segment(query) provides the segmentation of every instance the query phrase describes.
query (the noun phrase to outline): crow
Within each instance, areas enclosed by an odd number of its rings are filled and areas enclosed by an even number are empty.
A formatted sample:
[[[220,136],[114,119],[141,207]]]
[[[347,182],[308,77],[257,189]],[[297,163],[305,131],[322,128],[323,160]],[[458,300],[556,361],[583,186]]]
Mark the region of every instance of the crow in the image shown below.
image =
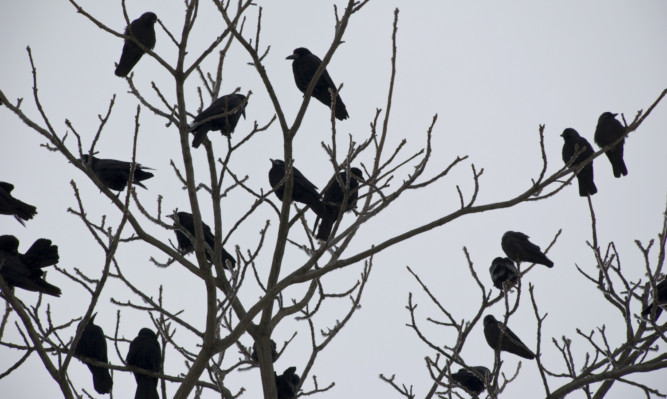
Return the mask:
[[[127,365],[144,369],[148,371],[156,372],[160,372],[161,354],[160,346],[156,334],[151,330],[143,327],[131,343],[129,349],[126,359]],[[135,399],[159,399],[157,388],[158,378],[134,372],[137,388],[135,394]]]
[[[539,247],[528,240],[528,236],[520,232],[507,231],[502,237],[501,244],[503,250],[508,258],[518,263],[523,262],[527,262],[541,264],[551,268],[553,266],[553,262],[546,257],[541,251]]]
[[[178,229],[178,225],[192,236],[195,237],[194,219],[192,213],[182,212],[177,212],[176,216],[172,215],[166,216],[175,220],[174,224],[176,236],[181,253],[186,254],[190,253],[194,251],[194,244],[182,231]],[[202,228],[204,236],[204,242],[209,245],[212,252],[214,249],[215,243],[214,241],[215,237],[210,227],[206,224],[202,222]],[[229,270],[234,269],[236,261],[232,255],[223,248],[221,247],[223,266]],[[206,257],[211,262],[213,254],[206,249]],[[229,267],[227,266],[229,261]]]
[[[157,20],[157,16],[152,12],[146,12],[139,18],[131,22],[124,32],[124,36],[132,36],[147,49],[153,49],[156,43],[156,39],[154,25]],[[129,39],[125,39],[120,60],[115,70],[115,75],[119,77],[126,77],[144,54],[144,51],[135,42]]]
[[[323,219],[316,235],[317,239],[325,241],[328,239],[334,224],[337,219],[341,209],[345,205],[343,211],[348,212],[356,208],[356,204],[358,199],[358,192],[359,182],[364,180],[362,172],[359,168],[354,167],[349,169],[353,178],[349,179],[346,171],[341,171],[339,175],[340,180],[343,184],[343,188],[336,177],[325,191],[323,197],[323,201],[330,216],[328,219]],[[348,192],[348,199],[344,205],[345,196],[345,192]]]
[[[565,141],[562,150],[562,158],[566,165],[572,160],[572,166],[575,167],[594,154],[593,148],[587,140],[579,135],[575,129],[571,128],[566,128],[561,135]],[[593,160],[578,172],[576,176],[578,181],[579,195],[583,197],[597,193],[597,189],[594,183]],[[572,158],[579,153],[573,161]]]
[[[99,159],[93,156],[90,165],[92,171],[102,182],[109,189],[115,191],[120,191],[124,190],[129,181],[131,167],[131,163],[112,159]],[[133,184],[147,189],[141,182],[155,176],[145,170],[154,170],[151,168],[145,167],[137,163],[135,167]],[[82,162],[87,166],[90,158],[87,154],[83,155]]]
[[[456,373],[451,374],[451,379],[461,386],[465,388],[476,395],[478,395],[485,390],[485,381],[490,382],[492,377],[489,369],[483,366],[470,367],[473,371],[462,368]]]
[[[667,279],[665,279],[656,285],[657,293],[653,294],[654,298],[645,306],[641,312],[642,316],[647,317],[651,314],[651,319],[655,322],[661,314],[662,310],[661,306],[667,305]],[[654,309],[654,302],[656,302],[658,306],[655,308],[655,312],[653,315]]]
[[[44,273],[41,268],[57,264],[59,260],[58,247],[47,239],[37,239],[25,254],[18,254],[19,241],[16,237],[9,235],[0,236],[0,273],[7,284],[11,287],[17,287],[58,297],[61,295],[61,289],[46,282],[43,278]]]
[[[277,346],[275,342],[271,339],[270,341],[272,361],[275,362],[277,358]],[[255,342],[253,345],[253,349],[251,354],[251,358],[256,364],[258,361],[257,345]]]
[[[296,84],[299,90],[304,94],[322,61],[306,48],[297,48],[287,59],[293,60],[292,65],[293,72]],[[332,103],[330,89],[335,92],[338,89],[325,68],[312,92],[312,96],[331,109]],[[339,120],[344,120],[350,117],[343,102],[337,93],[335,104],[335,117]]]
[[[74,356],[90,358],[104,363],[108,363],[107,350],[107,345],[102,328],[94,324],[95,313],[90,319],[83,332],[74,352]],[[93,378],[94,387],[97,392],[101,394],[110,393],[113,382],[108,369],[103,367],[95,366],[88,364],[88,367],[92,374]]]
[[[594,136],[594,140],[597,145],[602,148],[614,142],[620,138],[625,134],[625,127],[615,118],[617,114],[609,112],[604,112],[599,117]],[[616,178],[620,178],[628,173],[623,157],[624,146],[625,138],[616,145],[607,151],[606,154],[613,168],[613,173]]]
[[[503,326],[503,324],[495,319],[493,315],[487,315],[484,319],[484,334],[487,342],[490,347],[495,350],[506,351],[527,359],[534,359],[535,355],[533,353],[507,326]]]
[[[292,200],[298,202],[305,204],[309,207],[324,221],[328,221],[331,217],[327,208],[321,200],[316,186],[312,183],[296,168],[292,166],[293,186]],[[277,197],[282,201],[284,192],[284,183],[278,186],[285,176],[285,165],[284,161],[271,159],[272,166],[269,172],[269,181],[274,190]]]
[[[296,399],[299,385],[300,381],[300,377],[295,373],[297,367],[289,367],[284,371],[282,375],[278,376],[274,373],[275,378],[276,382],[277,392],[277,399]]]
[[[208,131],[219,130],[223,136],[230,136],[234,130],[241,116],[245,118],[246,96],[239,94],[229,94],[217,99],[207,108],[194,118],[191,129],[195,136],[192,143],[192,147],[198,148],[206,137]]]
[[[507,288],[508,288],[516,284],[519,278],[519,272],[511,259],[507,258],[497,257],[492,262],[492,264],[489,270],[493,282],[495,287],[502,290],[503,288],[503,283],[506,283]]]
[[[0,214],[9,215],[13,215],[18,222],[25,226],[24,221],[32,219],[36,213],[36,207],[25,203],[15,198],[11,195],[11,191],[15,188],[12,184],[5,182],[0,182]]]

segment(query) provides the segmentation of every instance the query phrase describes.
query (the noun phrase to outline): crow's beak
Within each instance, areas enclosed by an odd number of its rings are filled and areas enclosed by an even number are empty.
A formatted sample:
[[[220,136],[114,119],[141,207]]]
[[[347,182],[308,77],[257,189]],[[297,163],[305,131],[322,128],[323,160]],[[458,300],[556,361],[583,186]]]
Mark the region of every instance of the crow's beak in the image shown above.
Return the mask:
[[[242,115],[245,120],[246,118],[245,107],[242,111]]]
[[[294,54],[290,55],[285,58],[288,60],[294,60],[296,58]]]

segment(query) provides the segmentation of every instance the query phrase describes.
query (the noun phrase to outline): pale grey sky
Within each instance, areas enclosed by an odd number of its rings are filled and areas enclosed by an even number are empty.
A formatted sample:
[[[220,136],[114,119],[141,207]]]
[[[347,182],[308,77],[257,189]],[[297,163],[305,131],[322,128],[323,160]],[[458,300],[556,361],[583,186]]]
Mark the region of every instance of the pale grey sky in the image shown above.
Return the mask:
[[[432,116],[437,113],[429,177],[461,154],[471,157],[428,191],[409,192],[381,216],[361,228],[350,253],[458,209],[457,184],[467,196],[472,192],[470,163],[484,169],[478,203],[503,201],[525,190],[541,168],[537,125],[545,124],[545,144],[551,173],[561,167],[562,129],[572,126],[591,142],[598,116],[605,111],[624,113],[630,121],[639,109],[646,109],[667,86],[666,5],[663,1],[456,2],[375,0],[352,18],[343,43],[328,68],[347,106],[351,119],[338,124],[338,138],[365,139],[376,108],[386,109],[393,9],[400,7],[397,74],[388,143],[394,146],[406,137],[406,154],[422,149]],[[399,397],[377,374],[395,375],[399,383],[413,386],[418,399],[432,386],[423,359],[433,354],[408,328],[407,296],[413,292],[420,324],[438,345],[452,345],[452,332],[432,326],[425,318],[442,319],[404,267],[411,266],[460,320],[478,307],[479,293],[468,271],[462,247],[467,247],[480,277],[491,287],[488,270],[491,260],[501,255],[500,238],[507,229],[523,231],[544,248],[560,228],[564,231],[549,256],[556,264],[553,270],[539,267],[530,274],[542,312],[547,312],[542,345],[546,366],[562,371],[564,365],[550,338],[575,337],[577,326],[586,332],[604,324],[613,340],[624,338],[618,314],[576,270],[575,264],[594,274],[595,260],[585,241],[592,239],[587,201],[571,186],[552,199],[463,218],[389,249],[375,258],[375,266],[361,308],[312,369],[321,386],[336,381],[334,389],[317,397]],[[65,1],[4,1],[0,15],[0,87],[10,99],[24,98],[23,111],[39,121],[31,90],[31,76],[25,46],[31,46],[38,71],[39,94],[47,114],[60,135],[67,131],[64,120],[70,119],[88,147],[112,96],[117,95],[113,114],[99,143],[100,157],[130,159],[136,100],[128,91],[127,83],[113,74],[123,41],[100,30]],[[39,147],[45,141],[6,109],[0,108],[3,144],[0,148],[0,179],[15,183],[15,196],[37,206],[39,214],[23,228],[10,217],[0,217],[1,234],[16,234],[23,249],[42,236],[60,246],[61,267],[99,276],[104,256],[68,207],[77,207],[69,180],[77,182],[92,220],[119,220],[110,202],[60,155]],[[595,160],[595,181],[599,191],[593,198],[601,243],[616,242],[628,279],[645,279],[643,260],[633,240],[649,241],[659,233],[667,192],[667,103],[663,103],[626,142],[625,157],[629,175],[615,180],[606,156]],[[264,63],[289,120],[294,118],[302,98],[293,81],[290,63],[284,59],[297,47],[306,47],[322,58],[334,36],[333,2],[257,1],[264,8],[261,44],[272,46]],[[137,160],[157,170],[138,195],[151,212],[156,210],[155,198],[164,195],[163,211],[188,210],[187,195],[181,190],[168,161],[182,165],[176,129],[143,108]],[[148,262],[150,256],[162,257],[147,245],[128,244],[118,256],[130,278],[145,278],[143,292],[157,297],[159,283],[164,285],[168,304],[197,326],[203,323],[201,284],[176,266],[160,271]],[[227,59],[221,93],[253,90],[246,118],[239,123],[233,142],[252,129],[253,120],[263,125],[274,115],[267,94],[241,46],[234,44]],[[321,188],[333,173],[319,142],[330,140],[327,108],[312,100],[295,144],[296,166]],[[269,158],[282,158],[282,137],[275,125],[236,154],[231,163],[253,189],[268,188]],[[51,397],[57,388],[35,355],[22,368],[0,381],[0,391],[22,398]],[[288,322],[275,330],[274,339],[280,343],[298,329],[298,336],[275,365],[279,372],[294,364],[301,372],[309,352],[309,334],[305,322]],[[52,271],[47,279],[64,290],[62,298],[49,299],[56,322],[82,315],[87,306],[87,293]],[[150,9],[173,33],[179,33],[183,18],[183,2],[153,0],[127,3],[131,20]],[[224,22],[210,3],[202,1],[199,24],[192,33],[190,60],[224,29]],[[156,60],[145,56],[133,70],[138,85],[155,101],[149,82],[155,81],[172,104],[175,88]],[[523,361],[521,372],[502,397],[544,397],[544,392],[535,363]],[[272,243],[278,220],[267,206],[251,219],[229,240],[243,251],[256,246],[259,228],[270,218]],[[105,290],[96,322],[113,335],[116,309],[108,299],[138,300],[115,280]],[[125,29],[120,2],[81,1],[84,8],[115,30]],[[509,326],[533,349],[536,344],[534,316],[525,291],[522,304]],[[470,364],[492,366],[493,356],[478,326],[462,354]],[[228,377],[230,390],[246,387],[245,399],[260,396],[259,371],[255,369]],[[124,309],[121,335],[132,340],[140,328],[151,324],[146,315]],[[224,201],[223,210],[230,223],[248,209],[249,198],[236,192]],[[358,278],[362,265],[325,277],[324,285],[340,288],[349,286]],[[136,387],[132,374],[114,373],[114,397],[129,397]],[[171,63],[177,58],[174,46],[159,28],[155,51]],[[88,369],[77,360],[70,367],[76,386],[93,390]],[[635,378],[667,391],[667,370]],[[324,329],[343,315],[340,302],[316,319]],[[197,109],[197,77],[192,77],[186,95],[191,113]],[[197,179],[207,179],[204,151],[194,151]],[[291,270],[305,261],[303,253],[291,248],[284,268]],[[617,385],[608,398],[636,397],[640,391]],[[5,348],[0,349],[0,369],[4,370],[19,355]],[[182,370],[182,362],[172,356],[165,369],[171,375]],[[218,156],[226,154],[224,139],[212,133]],[[504,354],[506,371],[513,370],[518,358]],[[173,232],[152,228],[157,237],[173,240]],[[272,250],[266,247],[258,263],[268,265]],[[211,219],[211,206],[200,197],[206,221]],[[30,304],[37,296],[21,290],[19,297]],[[256,287],[240,294],[249,300],[260,294]],[[254,32],[256,10],[251,10],[247,28]],[[590,349],[582,340],[574,339],[576,352]],[[210,58],[203,67],[213,69],[216,59]],[[487,313],[502,315],[500,304]],[[247,347],[253,343],[247,334],[241,340]],[[400,182],[410,170],[403,170],[395,179]],[[121,363],[110,347],[111,362]],[[551,380],[552,389],[566,382]],[[310,378],[302,389],[314,388]],[[38,376],[27,380],[28,369]],[[119,347],[124,358],[127,345]],[[72,134],[67,141],[75,149]]]

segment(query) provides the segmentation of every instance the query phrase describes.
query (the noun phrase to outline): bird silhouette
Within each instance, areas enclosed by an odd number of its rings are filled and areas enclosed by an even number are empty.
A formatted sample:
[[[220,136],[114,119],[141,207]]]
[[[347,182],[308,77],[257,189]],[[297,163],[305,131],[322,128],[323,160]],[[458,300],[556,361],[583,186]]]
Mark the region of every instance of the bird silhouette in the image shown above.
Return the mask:
[[[82,156],[82,161],[86,166],[90,165],[91,170],[101,181],[109,189],[115,191],[120,191],[124,190],[129,181],[132,163],[128,162],[111,159],[100,159],[86,154]],[[133,184],[146,189],[146,186],[141,182],[155,176],[151,173],[145,170],[153,170],[138,163],[135,166],[133,177]]]
[[[451,379],[461,386],[465,388],[476,395],[478,395],[484,391],[486,387],[485,382],[486,381],[490,383],[492,377],[491,372],[489,369],[483,366],[470,367],[473,370],[469,370],[462,368],[456,373],[451,373]]]
[[[161,354],[160,346],[156,334],[151,330],[143,327],[131,343],[129,349],[126,359],[127,365],[137,367],[149,371],[156,372],[160,372]],[[135,399],[159,399],[157,388],[158,378],[135,372],[133,372],[137,383],[137,388],[135,392]]]
[[[31,291],[39,292],[58,297],[61,295],[61,290],[57,287],[46,282],[43,277],[44,273],[43,268],[54,265],[59,262],[58,247],[52,244],[51,240],[45,239],[37,239],[25,254],[18,253],[19,242],[17,238],[11,235],[2,235],[0,241],[0,273],[7,284],[11,287],[16,287]]]
[[[601,148],[611,144],[625,135],[625,127],[615,118],[618,114],[609,112],[604,112],[599,117],[594,136],[595,143]],[[628,174],[627,168],[623,159],[625,138],[606,152],[606,154],[612,166],[614,177],[619,178]]]
[[[124,32],[124,36],[132,36],[147,49],[153,49],[156,43],[156,39],[154,25],[157,20],[157,15],[151,12],[146,12],[137,19],[131,22]],[[131,39],[125,39],[120,60],[115,70],[115,75],[119,77],[125,77],[139,61],[145,52]]]
[[[186,234],[179,229],[178,225],[179,225],[192,236],[195,237],[194,219],[192,214],[185,212],[177,212],[176,216],[172,215],[167,216],[175,221],[174,226],[179,249],[184,255],[194,251],[194,244]],[[223,248],[221,248],[221,255],[223,267],[230,270],[234,268],[236,264],[235,258]],[[202,222],[202,228],[204,236],[204,240],[213,251],[215,247],[215,237],[210,228],[207,224]],[[206,257],[210,262],[212,259],[212,253],[208,250],[206,250]]]
[[[221,97],[216,100],[207,108],[194,118],[191,129],[195,136],[192,143],[192,147],[197,148],[201,145],[209,130],[219,130],[223,136],[230,136],[238,123],[241,116],[245,118],[246,96],[239,94],[230,94]]]
[[[494,350],[506,351],[527,359],[534,359],[535,355],[507,326],[503,326],[501,322],[497,321],[493,315],[487,315],[484,319],[484,335],[489,346]]]
[[[307,179],[296,167],[292,167],[293,185],[292,196],[292,200],[307,205],[312,210],[322,219],[328,221],[331,217],[327,208],[321,200],[316,186]],[[284,196],[284,181],[281,185],[281,182],[285,176],[285,165],[284,161],[271,159],[272,166],[269,172],[269,181],[277,197],[282,201]]]
[[[541,251],[539,247],[528,240],[529,237],[525,233],[511,231],[507,231],[502,237],[501,246],[508,258],[518,263],[523,262],[535,263],[544,265],[548,267],[553,267],[553,262],[546,257]]]
[[[297,48],[286,59],[292,60],[292,67],[295,81],[298,88],[304,95],[322,61],[306,48]],[[330,108],[332,107],[332,98],[330,89],[336,92],[337,88],[326,69],[320,75],[311,95],[322,103]],[[335,104],[335,117],[339,120],[344,120],[350,118],[345,105],[337,93]]]
[[[508,288],[516,284],[519,277],[519,272],[511,259],[507,258],[498,257],[493,260],[489,270],[493,282],[495,287],[502,290],[503,288],[503,283],[505,283]]]
[[[108,363],[107,350],[107,343],[102,328],[94,323],[95,313],[89,320],[88,324],[85,327],[75,349],[74,354],[79,357],[87,357],[104,363]],[[97,392],[101,394],[111,393],[113,381],[108,369],[103,367],[87,364],[88,367],[92,374],[93,378],[94,387]]]
[[[579,135],[577,131],[571,128],[566,128],[561,135],[565,141],[562,150],[562,159],[567,165],[571,160],[574,168],[594,154],[593,148],[587,140]],[[578,181],[579,195],[583,197],[597,193],[597,189],[594,182],[593,160],[583,168],[575,175]],[[578,154],[574,160],[571,159]]]
[[[358,192],[359,182],[363,180],[362,172],[359,168],[353,167],[349,170],[353,178],[349,179],[346,171],[341,171],[338,176],[343,184],[343,186],[339,183],[338,179],[334,179],[324,193],[323,198],[323,202],[330,216],[326,219],[322,219],[320,226],[316,235],[316,239],[326,241],[329,237],[334,224],[337,219],[342,207],[344,212],[348,212],[356,208],[356,204],[358,199]],[[347,193],[347,199],[345,205],[344,203],[346,191]]]
[[[278,376],[273,372],[276,380],[277,394],[278,399],[296,399],[297,394],[300,381],[300,377],[295,373],[297,367],[289,367],[284,371],[282,375]]]

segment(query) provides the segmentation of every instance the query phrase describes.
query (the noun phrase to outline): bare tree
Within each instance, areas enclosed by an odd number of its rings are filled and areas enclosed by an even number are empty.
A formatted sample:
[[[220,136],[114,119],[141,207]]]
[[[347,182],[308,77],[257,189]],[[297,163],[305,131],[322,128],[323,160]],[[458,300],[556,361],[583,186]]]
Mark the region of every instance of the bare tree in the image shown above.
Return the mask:
[[[648,398],[652,396],[665,397],[660,388],[626,378],[633,374],[660,370],[667,367],[667,355],[660,348],[665,342],[666,324],[657,324],[655,318],[642,318],[635,309],[643,309],[651,300],[651,293],[656,291],[656,281],[662,278],[667,237],[667,212],[664,213],[662,229],[656,238],[644,244],[637,239],[636,244],[645,261],[647,281],[632,281],[626,277],[615,244],[611,241],[602,249],[598,240],[595,213],[589,197],[592,232],[592,239],[588,242],[593,258],[598,275],[576,264],[577,271],[595,287],[590,291],[599,293],[609,305],[617,311],[620,319],[618,324],[625,325],[625,341],[616,344],[607,335],[607,327],[613,321],[607,320],[592,331],[576,330],[577,337],[548,338],[542,328],[549,314],[536,302],[533,283],[528,283],[527,293],[535,315],[535,334],[537,338],[536,361],[544,387],[544,396],[548,398],[563,398],[573,391],[582,390],[588,398],[603,398],[616,382],[636,387]],[[415,333],[435,354],[425,357],[427,370],[434,383],[425,397],[462,397],[461,392],[475,394],[452,380],[455,365],[472,372],[475,365],[466,363],[461,354],[473,329],[480,329],[482,315],[498,302],[505,308],[502,322],[506,326],[519,307],[523,292],[525,300],[526,284],[522,284],[535,265],[520,271],[520,278],[515,287],[505,285],[503,290],[495,292],[484,283],[466,248],[463,248],[471,274],[479,290],[479,309],[471,318],[459,318],[454,309],[448,309],[438,298],[437,294],[412,269],[408,269],[441,314],[428,317],[427,321],[442,328],[454,330],[455,342],[440,342],[428,336],[416,312],[417,306],[411,293],[407,306],[410,316],[409,325]],[[503,372],[506,361],[501,358],[501,351],[496,351],[490,376],[476,375],[484,384],[490,398],[499,398],[506,386],[515,380],[522,366],[522,361],[510,372]],[[395,376],[380,376],[406,398],[416,398],[411,387],[396,383]],[[549,351],[561,356],[563,364],[556,368],[543,363]],[[572,346],[575,339],[582,340],[587,349]],[[561,232],[559,231],[549,247],[553,246]],[[529,334],[528,329],[523,329],[523,334]]]
[[[344,8],[334,7],[335,27],[331,42],[293,120],[288,118],[265,66],[272,46],[262,44],[262,9],[250,1],[201,3],[196,0],[186,1],[180,35],[158,20],[159,40],[167,40],[177,54],[173,62],[104,23],[101,16],[90,14],[74,0],[69,0],[76,11],[102,31],[137,44],[162,67],[172,81],[149,84],[132,74],[127,77],[128,90],[138,102],[134,119],[131,170],[137,169],[137,148],[143,119],[160,119],[171,133],[178,132],[181,159],[171,159],[174,186],[184,187],[194,222],[194,235],[166,218],[176,211],[162,208],[162,196],[149,204],[139,197],[132,177],[121,194],[113,193],[81,158],[96,154],[118,99],[113,95],[97,126],[79,127],[68,119],[63,130],[51,121],[38,92],[38,69],[29,46],[27,52],[32,70],[35,116],[26,110],[22,99],[13,101],[0,89],[0,99],[6,108],[46,141],[45,148],[57,153],[89,178],[112,205],[109,217],[91,218],[79,185],[72,180],[71,189],[76,206],[69,209],[102,251],[101,269],[92,274],[76,268],[58,268],[87,306],[83,313],[72,319],[59,316],[58,299],[47,301],[40,295],[34,304],[28,304],[0,278],[0,287],[7,304],[0,328],[0,345],[21,357],[1,374],[20,373],[27,358],[35,353],[66,399],[90,395],[69,373],[74,351],[85,326],[114,282],[123,286],[133,299],[111,293],[111,303],[117,309],[114,334],[105,333],[120,361],[110,365],[86,359],[90,364],[110,368],[117,373],[133,371],[159,377],[161,396],[179,398],[208,395],[234,399],[245,391],[231,391],[228,380],[251,367],[259,367],[264,398],[278,398],[271,344],[272,333],[288,319],[302,322],[294,332],[310,336],[310,355],[297,366],[303,396],[329,390],[335,383],[328,378],[322,383],[312,372],[316,360],[360,308],[376,255],[454,221],[487,212],[551,198],[569,186],[580,166],[565,165],[550,173],[542,125],[537,133],[535,150],[543,161],[532,182],[519,194],[479,204],[480,178],[485,170],[469,162],[473,191],[467,195],[456,185],[460,206],[417,226],[404,228],[398,234],[362,249],[352,245],[360,228],[372,225],[405,194],[433,186],[470,161],[466,154],[434,166],[433,132],[439,115],[428,121],[419,151],[409,152],[405,139],[396,146],[388,145],[397,68],[398,9],[394,13],[387,101],[376,111],[362,140],[342,134],[332,111],[328,126],[331,136],[321,143],[333,176],[322,188],[330,187],[339,172],[360,164],[364,177],[358,191],[360,199],[353,216],[339,214],[329,239],[325,243],[314,239],[312,211],[291,201],[294,187],[295,139],[306,133],[300,131],[317,79],[323,74],[343,40],[350,22],[369,2],[349,0]],[[664,264],[665,230],[659,236],[658,262],[649,264],[649,248],[638,243],[646,257],[650,283],[625,280],[613,243],[603,252],[597,238],[592,204],[593,238],[590,244],[600,271],[598,277],[581,268],[582,275],[622,314],[627,326],[627,342],[613,349],[606,343],[604,325],[594,332],[578,332],[594,348],[581,362],[571,351],[571,339],[552,340],[565,362],[565,371],[552,370],[541,363],[541,326],[546,317],[528,288],[535,314],[538,339],[537,360],[547,397],[562,397],[574,390],[583,388],[589,397],[603,397],[615,381],[631,384],[626,375],[665,368],[667,361],[663,355],[651,356],[651,351],[664,337],[665,327],[633,317],[629,304],[647,301]],[[262,83],[262,94],[269,97],[272,111],[258,117],[251,129],[227,137],[225,149],[217,154],[212,142],[222,140],[212,132],[203,143],[208,170],[196,170],[190,145],[192,117],[220,96],[231,46],[241,47]],[[426,396],[463,396],[448,382],[453,364],[469,367],[459,353],[486,309],[497,302],[505,305],[504,323],[508,322],[519,305],[526,283],[505,294],[494,294],[481,279],[466,249],[471,275],[481,290],[478,314],[462,319],[439,303],[436,295],[414,270],[408,269],[448,321],[435,323],[456,330],[456,341],[443,343],[423,335],[410,297],[410,326],[436,354],[425,361],[434,384]],[[152,248],[152,268],[178,269],[197,282],[204,301],[193,306],[205,307],[205,319],[195,323],[188,319],[184,303],[173,304],[169,293],[147,294],[146,281],[132,277],[132,263],[126,258],[136,244]],[[278,203],[265,177],[248,176],[244,162],[236,155],[271,129],[281,132],[283,158],[288,166],[283,201]],[[161,341],[163,369],[157,374],[125,365],[125,355],[136,328],[125,324],[122,314],[132,311],[147,313]],[[192,50],[191,35],[203,13],[217,13],[224,23],[201,51]],[[501,356],[497,352],[491,380],[485,382],[490,397],[496,398],[518,373],[520,365],[509,377],[501,372]],[[194,257],[185,255],[172,243],[161,238],[165,231],[178,229],[194,241]],[[667,89],[647,108],[626,124],[626,136],[636,130],[665,96]],[[224,203],[231,195],[245,198],[245,209],[234,216],[225,212]],[[206,242],[201,209],[212,210],[213,247]],[[242,228],[257,233],[255,241],[229,247]],[[256,346],[257,362],[239,339],[249,333]],[[406,397],[415,397],[411,388],[399,387],[394,377],[382,377]],[[223,247],[233,254],[237,266],[232,270],[223,260]],[[249,109],[256,94],[238,87],[234,92],[244,95]],[[278,358],[293,344],[291,339],[278,343]],[[346,279],[342,288],[327,279],[342,274]],[[192,91],[200,97],[198,107],[185,101]],[[332,315],[325,310],[333,303],[346,311]],[[657,388],[636,384],[648,394],[658,394]],[[13,322],[19,339],[6,338]],[[611,145],[592,154],[587,163],[603,154]],[[89,145],[84,130],[96,132]],[[133,19],[121,3],[127,25]],[[258,224],[260,211],[271,215]],[[350,279],[347,270],[354,270],[358,277]],[[590,385],[604,381],[595,391]],[[520,271],[523,278],[531,267]]]

